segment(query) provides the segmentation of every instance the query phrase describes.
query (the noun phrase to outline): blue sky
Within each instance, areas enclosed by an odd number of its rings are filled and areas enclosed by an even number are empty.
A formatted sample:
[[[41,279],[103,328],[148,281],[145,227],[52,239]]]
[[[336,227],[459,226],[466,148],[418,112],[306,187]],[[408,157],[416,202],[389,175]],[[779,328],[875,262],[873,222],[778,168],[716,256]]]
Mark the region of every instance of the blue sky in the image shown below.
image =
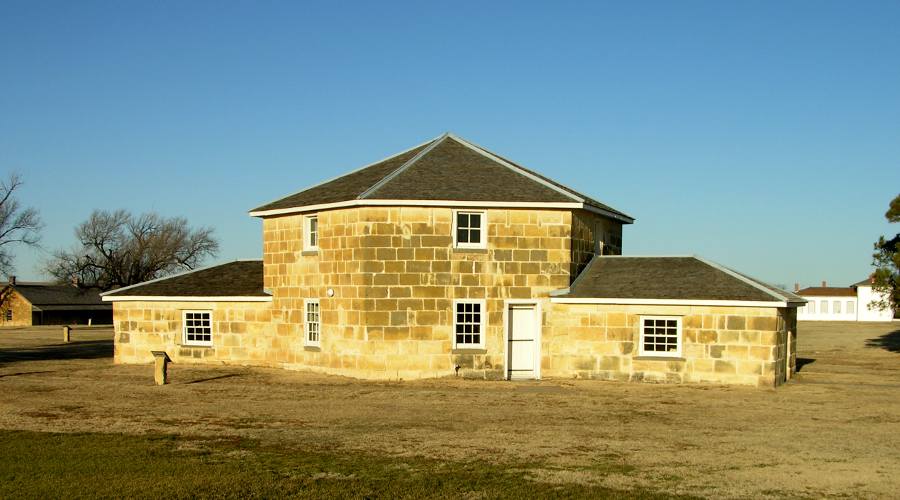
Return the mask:
[[[448,130],[542,172],[638,218],[624,233],[624,253],[637,255],[698,254],[771,282],[850,284],[868,275],[872,242],[881,234],[898,231],[882,218],[900,186],[900,2],[408,2],[0,2],[0,174],[17,169],[27,181],[20,200],[39,209],[46,223],[42,242],[46,251],[73,245],[73,228],[97,207],[187,216],[193,224],[214,226],[223,245],[218,260],[261,256],[261,223],[245,215],[248,209],[426,140]],[[38,280],[45,251],[18,249],[16,263],[19,277]]]

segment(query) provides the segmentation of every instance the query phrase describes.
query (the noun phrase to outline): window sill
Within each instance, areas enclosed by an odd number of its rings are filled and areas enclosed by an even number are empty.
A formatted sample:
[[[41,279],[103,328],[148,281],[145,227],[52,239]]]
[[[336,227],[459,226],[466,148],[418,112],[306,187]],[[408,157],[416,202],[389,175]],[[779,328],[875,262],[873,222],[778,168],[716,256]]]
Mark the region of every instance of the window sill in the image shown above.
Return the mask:
[[[660,361],[678,361],[682,362],[686,361],[686,358],[678,356],[660,356],[642,355],[631,358],[635,360]]]
[[[318,250],[305,250],[301,251],[301,256],[307,256],[318,255]]]
[[[214,347],[213,345],[203,344],[194,344],[184,343],[179,345],[179,347],[188,348],[212,349]]]
[[[321,346],[305,345],[303,349],[306,351],[315,352],[321,352]]]
[[[463,253],[485,254],[488,252],[487,248],[465,248],[453,247],[451,252]]]
[[[451,350],[451,354],[486,354],[487,350],[483,348],[455,348]]]

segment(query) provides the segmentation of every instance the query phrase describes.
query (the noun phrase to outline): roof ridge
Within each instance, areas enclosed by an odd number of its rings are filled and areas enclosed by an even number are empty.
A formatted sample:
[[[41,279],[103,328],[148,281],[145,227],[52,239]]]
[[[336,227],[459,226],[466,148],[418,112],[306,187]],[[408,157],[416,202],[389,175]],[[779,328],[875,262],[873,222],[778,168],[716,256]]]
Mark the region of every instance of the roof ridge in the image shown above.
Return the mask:
[[[547,181],[527,170],[510,162],[481,146],[448,132],[448,137],[458,142],[462,145],[523,176],[548,188],[566,196],[580,203],[584,203],[585,199],[567,188],[563,188]]]
[[[249,210],[248,213],[251,213],[262,207],[275,203],[283,199],[291,197],[312,189],[323,185],[349,175],[359,172],[368,168],[387,161],[429,144],[440,138],[437,137],[411,147],[376,161],[370,163],[350,171],[324,180],[315,184],[303,188],[290,194],[281,196],[275,199],[260,205],[257,208]]]
[[[166,276],[145,281],[131,285],[107,291],[99,294],[102,297],[111,294],[135,288],[141,286],[162,281],[194,273],[237,262],[241,262],[250,260],[257,261],[262,261],[262,259],[237,259],[233,260],[194,269],[181,272]]]
[[[432,140],[430,144],[412,158],[358,195],[356,199],[364,199],[382,187],[411,166],[442,142],[448,137],[450,136],[450,132],[446,132],[437,138]]]
[[[787,302],[791,302],[791,297],[787,295],[783,295],[775,292],[769,288],[760,284],[763,283],[754,279],[732,270],[720,264],[710,261],[698,256],[694,255],[693,258],[699,261],[723,272],[747,284],[752,286],[781,301]]]

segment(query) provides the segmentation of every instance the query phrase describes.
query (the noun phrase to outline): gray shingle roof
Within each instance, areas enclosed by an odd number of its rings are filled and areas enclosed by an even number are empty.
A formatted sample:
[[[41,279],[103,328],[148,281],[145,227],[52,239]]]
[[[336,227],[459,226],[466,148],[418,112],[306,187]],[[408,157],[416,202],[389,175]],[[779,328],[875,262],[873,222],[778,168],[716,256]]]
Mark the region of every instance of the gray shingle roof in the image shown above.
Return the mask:
[[[627,299],[709,300],[772,302],[804,302],[801,297],[696,257],[635,257],[605,256],[594,258],[586,269],[578,276],[569,292],[561,297],[578,298]]]
[[[80,288],[70,285],[64,285],[45,283],[18,283],[11,286],[23,296],[34,306],[40,307],[53,306],[77,306],[100,305],[108,308],[109,304],[104,304],[100,296],[100,290],[96,288]]]
[[[450,134],[445,134],[429,142],[364,168],[253,209],[252,213],[355,200],[406,200],[500,202],[580,203],[611,213],[626,222],[634,221],[630,216],[465,140]]]
[[[240,260],[139,284],[104,293],[104,297],[151,296],[193,297],[263,297],[270,296],[263,289],[263,262],[259,260]]]

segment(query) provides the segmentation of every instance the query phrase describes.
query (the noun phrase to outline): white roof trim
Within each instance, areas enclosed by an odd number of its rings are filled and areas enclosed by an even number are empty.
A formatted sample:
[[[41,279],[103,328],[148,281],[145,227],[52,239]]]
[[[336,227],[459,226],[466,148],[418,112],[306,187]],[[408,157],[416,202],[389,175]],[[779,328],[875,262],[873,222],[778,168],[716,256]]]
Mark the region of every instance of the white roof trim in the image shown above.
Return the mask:
[[[101,298],[105,302],[146,301],[159,302],[272,302],[273,298],[270,296],[138,296],[105,296]]]
[[[573,209],[584,208],[584,203],[554,202],[513,202],[479,201],[418,200],[358,199],[339,202],[306,206],[250,212],[250,216],[259,217],[316,211],[359,206],[424,206],[447,207],[475,207],[498,208],[532,208],[555,209]]]
[[[695,259],[723,272],[741,281],[758,289],[779,300],[786,301],[790,300],[789,296],[779,294],[762,285],[754,280],[744,276],[721,265],[694,255]]]
[[[679,299],[633,299],[611,298],[581,298],[551,297],[551,303],[576,304],[604,304],[627,305],[667,305],[690,306],[713,306],[736,307],[790,307],[789,303],[782,301],[753,301],[719,300]]]
[[[555,185],[500,158],[481,146],[477,145],[448,132],[448,136],[466,147],[512,170],[517,173],[526,177],[546,187],[565,195],[579,203],[584,203],[585,199],[567,190]]]
[[[108,291],[98,294],[102,297],[115,293],[131,289],[148,284],[170,279],[201,271],[206,270],[235,262],[262,262],[263,259],[236,259],[236,260],[224,262],[178,273],[159,278],[154,279]]]
[[[313,185],[308,186],[302,189],[289,194],[279,197],[259,206],[265,206],[276,202],[288,197],[293,196],[314,188],[328,183],[343,177],[360,171],[375,165],[389,160],[435,141],[443,137],[442,135],[422,143],[386,157],[380,160],[375,161],[353,170],[327,179]]]
[[[367,189],[356,198],[360,199],[365,199],[411,166],[445,140],[449,135],[447,132],[431,142],[429,146],[425,148],[408,161]]]

